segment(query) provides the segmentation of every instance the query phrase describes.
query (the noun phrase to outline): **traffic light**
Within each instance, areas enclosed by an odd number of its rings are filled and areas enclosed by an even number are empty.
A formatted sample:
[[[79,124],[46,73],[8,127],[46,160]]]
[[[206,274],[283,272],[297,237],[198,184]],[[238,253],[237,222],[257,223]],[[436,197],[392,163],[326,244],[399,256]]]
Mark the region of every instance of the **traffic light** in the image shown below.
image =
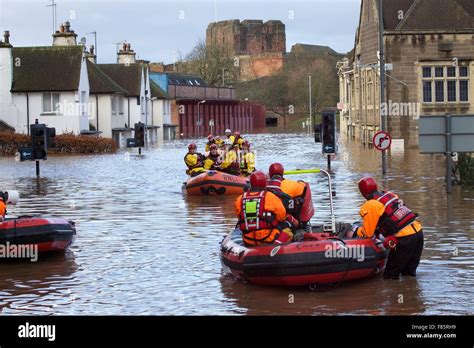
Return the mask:
[[[47,127],[47,148],[53,147],[55,146],[54,142],[52,138],[55,138],[56,136],[56,132],[54,127]]]
[[[322,131],[322,150],[323,154],[336,154],[336,115],[335,111],[326,111],[322,113],[321,133]]]
[[[140,122],[139,123],[135,123],[134,130],[135,130],[134,134],[135,138],[135,146],[138,147],[144,147],[145,145],[145,124],[144,124]]]
[[[30,132],[32,140],[32,160],[46,160],[47,158],[48,131],[48,128],[43,124],[31,124],[30,127]]]

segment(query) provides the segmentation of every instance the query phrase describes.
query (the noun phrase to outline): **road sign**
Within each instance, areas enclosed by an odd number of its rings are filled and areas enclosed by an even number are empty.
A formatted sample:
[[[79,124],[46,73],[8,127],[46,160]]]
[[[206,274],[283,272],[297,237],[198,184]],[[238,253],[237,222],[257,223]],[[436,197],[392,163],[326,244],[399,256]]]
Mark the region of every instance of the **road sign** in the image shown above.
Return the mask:
[[[30,147],[24,147],[19,149],[20,157],[20,161],[24,161],[33,160],[33,149]]]
[[[435,153],[458,152],[474,152],[474,115],[456,115],[448,116],[442,115],[440,116],[420,116],[419,123],[419,143],[420,153]],[[448,152],[447,145],[451,146]],[[446,130],[449,126],[451,131]]]
[[[385,132],[381,131],[379,131],[374,135],[373,140],[373,144],[377,150],[382,151],[384,151],[391,147],[392,140],[389,134]]]
[[[214,126],[214,120],[211,119],[209,122],[209,126],[212,127]]]

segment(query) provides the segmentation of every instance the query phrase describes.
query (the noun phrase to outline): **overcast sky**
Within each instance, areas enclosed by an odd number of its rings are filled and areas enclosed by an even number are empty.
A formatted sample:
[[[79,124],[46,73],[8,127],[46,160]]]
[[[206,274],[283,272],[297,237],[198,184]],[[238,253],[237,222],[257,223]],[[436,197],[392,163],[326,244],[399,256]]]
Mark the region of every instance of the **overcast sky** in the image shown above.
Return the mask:
[[[96,0],[92,1],[84,0],[55,0],[57,4],[57,25],[69,19],[72,28],[78,35],[78,42],[81,37],[86,37],[88,46],[94,42],[94,36],[86,33],[97,31],[98,49],[98,59],[100,63],[115,62],[116,43],[125,40],[131,43],[139,58],[159,62],[171,63],[180,55],[185,56],[199,39],[205,39],[206,26],[215,20],[217,12],[217,20],[234,19],[261,19],[265,21],[271,19],[280,19],[286,26],[287,51],[296,43],[326,45],[343,54],[353,48],[355,30],[358,24],[360,0],[278,0],[239,0]],[[11,30],[11,43],[15,46],[34,46],[51,45],[53,26],[51,7],[46,7],[52,0],[0,0],[0,29],[3,36],[3,30]]]

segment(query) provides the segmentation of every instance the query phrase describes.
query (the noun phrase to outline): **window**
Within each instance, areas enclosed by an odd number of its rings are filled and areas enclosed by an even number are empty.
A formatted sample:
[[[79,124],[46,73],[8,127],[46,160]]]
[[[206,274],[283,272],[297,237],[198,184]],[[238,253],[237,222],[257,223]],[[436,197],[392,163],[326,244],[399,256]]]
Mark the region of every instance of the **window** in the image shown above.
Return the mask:
[[[447,76],[450,77],[456,77],[456,68],[454,67],[448,67],[447,70]]]
[[[428,78],[432,76],[432,71],[431,67],[423,67],[423,76],[424,78]]]
[[[120,115],[123,115],[124,113],[124,98],[123,96],[119,96],[118,99],[118,111]]]
[[[432,101],[432,82],[430,81],[424,81],[423,84],[423,102],[427,103],[431,103]]]
[[[435,84],[435,101],[438,102],[444,102],[444,81],[436,81]]]
[[[113,95],[111,98],[111,106],[112,114],[115,115],[117,114],[118,106],[118,100],[117,96]]]
[[[447,82],[447,92],[448,102],[456,102],[457,98],[456,97],[456,81],[454,80],[450,80],[448,81]]]
[[[60,93],[43,93],[42,108],[42,112],[45,113],[58,113],[60,110]]]
[[[444,103],[469,102],[469,70],[467,66],[454,67],[451,65],[446,66],[426,66],[422,67],[422,83],[423,103]]]
[[[468,100],[468,89],[469,81],[467,80],[461,80],[460,83],[460,101],[463,102],[467,102]]]

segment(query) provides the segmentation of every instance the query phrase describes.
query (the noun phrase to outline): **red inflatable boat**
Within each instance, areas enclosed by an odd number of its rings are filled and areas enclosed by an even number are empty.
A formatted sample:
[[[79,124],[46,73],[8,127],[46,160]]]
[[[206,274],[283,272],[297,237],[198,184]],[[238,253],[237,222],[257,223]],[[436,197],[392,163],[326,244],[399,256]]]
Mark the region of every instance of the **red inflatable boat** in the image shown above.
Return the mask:
[[[373,276],[384,268],[387,252],[375,241],[371,239],[341,239],[332,234],[319,232],[311,233],[304,233],[303,241],[286,244],[275,244],[253,247],[244,246],[242,240],[242,233],[238,228],[225,237],[221,245],[221,261],[225,272],[231,274],[237,278],[250,283],[262,285],[285,286],[304,286],[322,284],[331,284]]]
[[[76,233],[74,222],[60,218],[38,217],[23,216],[16,218],[7,218],[2,222],[0,222],[0,245],[23,245],[25,244],[38,246],[38,252],[48,252],[63,251],[69,247],[74,241]]]
[[[188,179],[184,186],[188,194],[193,195],[239,195],[243,193],[245,188],[248,186],[248,178],[237,176],[217,171],[208,171]]]

